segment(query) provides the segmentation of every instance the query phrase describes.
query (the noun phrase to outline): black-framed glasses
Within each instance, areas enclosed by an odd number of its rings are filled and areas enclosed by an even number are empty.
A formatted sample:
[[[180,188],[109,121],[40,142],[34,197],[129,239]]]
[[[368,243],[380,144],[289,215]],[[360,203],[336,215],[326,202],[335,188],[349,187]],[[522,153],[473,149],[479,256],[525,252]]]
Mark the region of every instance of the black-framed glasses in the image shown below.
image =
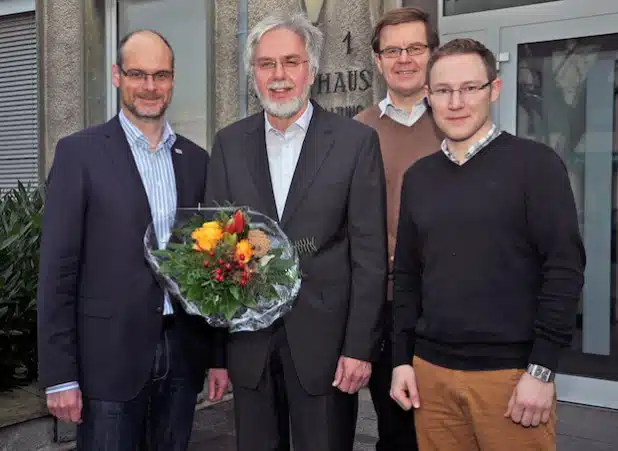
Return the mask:
[[[419,43],[415,43],[405,48],[395,47],[387,47],[377,52],[381,55],[386,58],[399,58],[403,51],[406,51],[407,55],[414,56],[420,55],[424,53],[428,49],[428,45]]]
[[[450,99],[455,92],[458,92],[464,98],[468,97],[473,96],[488,87],[492,84],[493,80],[492,80],[480,85],[468,85],[455,89],[450,88],[442,87],[435,89],[430,89],[429,92],[431,96],[437,99]]]
[[[146,82],[150,76],[154,83],[166,83],[171,81],[174,76],[174,72],[165,70],[153,73],[149,73],[138,69],[130,69],[125,71],[122,67],[119,67],[120,72],[131,81],[138,82]]]

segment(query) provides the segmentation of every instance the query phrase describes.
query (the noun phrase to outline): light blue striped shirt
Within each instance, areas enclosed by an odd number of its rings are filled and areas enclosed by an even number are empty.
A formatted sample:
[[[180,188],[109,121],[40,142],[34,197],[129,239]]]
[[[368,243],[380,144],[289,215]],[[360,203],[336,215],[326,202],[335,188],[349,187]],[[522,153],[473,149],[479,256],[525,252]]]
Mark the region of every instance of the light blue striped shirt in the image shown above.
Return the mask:
[[[125,133],[144,186],[148,200],[159,248],[164,250],[169,240],[175,215],[177,198],[175,178],[171,152],[177,137],[166,120],[161,139],[155,151],[150,151],[150,144],[146,136],[132,123],[128,119],[121,109],[119,116],[120,123]],[[164,299],[164,314],[171,314],[173,311],[166,292]]]
[[[150,143],[146,137],[126,116],[121,109],[119,116],[120,123],[128,142],[146,192],[159,248],[163,249],[167,246],[170,236],[177,204],[177,197],[174,170],[172,160],[172,148],[176,140],[176,136],[168,122],[166,121],[161,139],[155,151],[150,151]],[[49,394],[79,388],[78,382],[72,381],[47,388],[45,393]],[[174,313],[166,292],[164,298],[164,315]]]

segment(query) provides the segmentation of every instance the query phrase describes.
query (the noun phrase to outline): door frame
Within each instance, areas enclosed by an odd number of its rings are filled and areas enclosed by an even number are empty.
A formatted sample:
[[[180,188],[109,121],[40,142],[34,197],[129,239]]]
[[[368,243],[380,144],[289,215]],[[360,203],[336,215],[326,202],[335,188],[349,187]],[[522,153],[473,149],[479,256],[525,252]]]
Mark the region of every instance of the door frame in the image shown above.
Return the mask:
[[[496,55],[499,61],[499,75],[502,80],[503,85],[499,103],[499,113],[497,119],[502,130],[516,134],[517,109],[517,51],[520,44],[560,40],[618,33],[618,11],[614,13],[589,17],[574,18],[541,23],[502,27],[499,31],[499,46]]]
[[[618,0],[596,0],[592,1],[572,0],[560,0],[546,3],[492,10],[467,14],[444,16],[443,9],[443,0],[436,0],[438,4],[438,18],[440,38],[443,43],[457,37],[470,37],[480,41],[496,54],[498,60],[509,60],[499,62],[500,76],[503,80],[503,88],[500,100],[493,110],[494,119],[501,128],[512,133],[516,133],[517,95],[517,43],[538,42],[607,34],[618,33]],[[561,374],[556,377],[558,399],[562,401],[614,409],[618,409],[618,382]]]
[[[517,119],[518,45],[523,44],[561,40],[618,33],[618,12],[610,14],[566,19],[547,22],[501,27],[499,31],[499,44],[496,54],[499,61],[499,73],[503,83],[502,92],[496,112],[496,117],[499,122],[500,128],[512,134],[516,134]],[[574,375],[558,374],[556,380],[558,400],[563,401],[613,409],[618,409],[618,381],[605,380]]]

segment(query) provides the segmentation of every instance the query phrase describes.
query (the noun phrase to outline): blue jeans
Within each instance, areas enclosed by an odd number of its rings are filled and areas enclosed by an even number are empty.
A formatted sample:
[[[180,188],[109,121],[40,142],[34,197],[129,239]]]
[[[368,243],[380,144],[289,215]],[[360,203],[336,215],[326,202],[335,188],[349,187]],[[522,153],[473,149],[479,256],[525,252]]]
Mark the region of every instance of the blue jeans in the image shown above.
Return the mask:
[[[77,437],[77,450],[85,451],[186,451],[191,433],[197,396],[195,385],[191,383],[184,353],[176,331],[172,328],[163,332],[157,349],[150,380],[133,400],[125,402],[114,402],[83,398],[83,423],[78,426]]]

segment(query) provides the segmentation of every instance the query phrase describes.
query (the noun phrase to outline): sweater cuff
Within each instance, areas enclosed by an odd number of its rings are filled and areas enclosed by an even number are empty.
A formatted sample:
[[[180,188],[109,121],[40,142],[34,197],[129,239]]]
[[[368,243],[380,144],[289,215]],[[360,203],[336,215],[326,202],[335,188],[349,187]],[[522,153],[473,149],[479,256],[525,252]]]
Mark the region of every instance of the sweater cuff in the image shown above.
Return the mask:
[[[535,341],[529,357],[529,363],[539,365],[545,367],[554,372],[556,371],[558,364],[559,356],[561,349],[560,345],[546,339],[537,337]]]
[[[393,369],[401,365],[411,365],[414,354],[415,333],[411,333],[405,340],[400,340],[396,339],[393,343],[392,354],[392,363]]]

